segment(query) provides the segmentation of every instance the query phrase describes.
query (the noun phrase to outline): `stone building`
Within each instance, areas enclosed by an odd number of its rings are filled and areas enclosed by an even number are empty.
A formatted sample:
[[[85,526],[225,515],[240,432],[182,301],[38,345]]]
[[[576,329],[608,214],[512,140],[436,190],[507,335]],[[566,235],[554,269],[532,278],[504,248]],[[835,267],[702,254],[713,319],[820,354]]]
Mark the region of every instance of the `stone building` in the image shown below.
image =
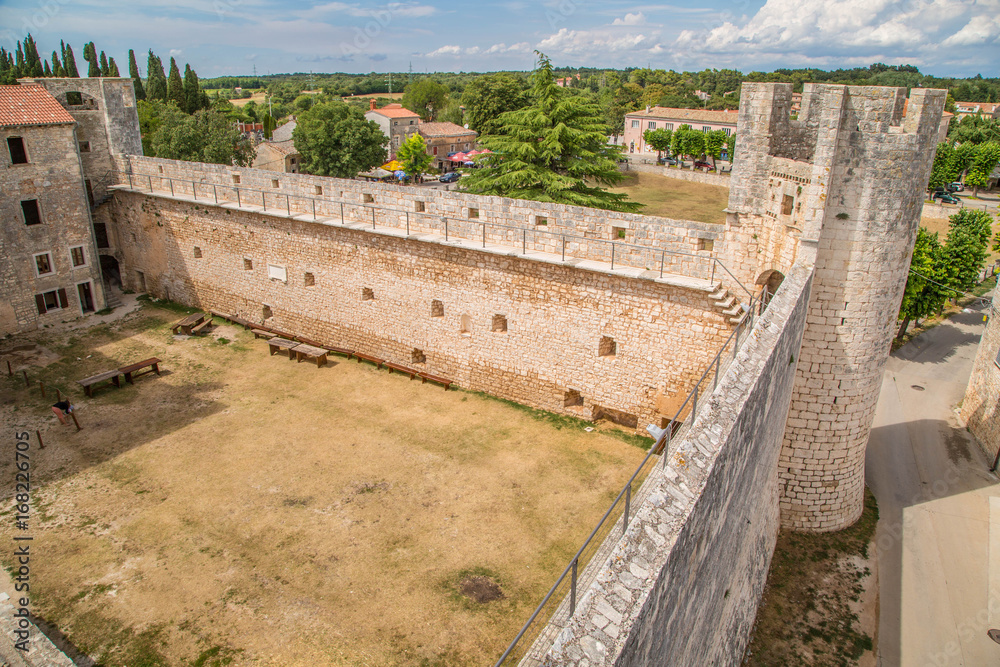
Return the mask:
[[[301,155],[295,147],[293,139],[285,141],[268,141],[258,144],[256,148],[257,152],[252,167],[260,169],[289,173],[299,173],[301,161]]]
[[[420,121],[419,115],[397,103],[392,103],[376,110],[374,100],[372,100],[370,110],[365,113],[365,118],[378,124],[387,138],[386,147],[391,157],[393,157],[401,144],[413,134],[417,132]]]
[[[435,158],[432,166],[442,171],[446,171],[451,167],[451,163],[447,160],[449,154],[457,152],[466,152],[474,148],[476,144],[477,135],[475,131],[450,122],[422,122],[417,126],[419,134],[424,138],[427,146],[427,152]]]
[[[1000,448],[1000,387],[1000,309],[1000,290],[995,290],[988,316],[988,323],[982,335],[967,390],[961,406],[961,416],[986,454],[994,458]]]
[[[85,165],[102,144],[101,135],[79,125],[77,121],[44,87],[27,82],[22,85],[0,87],[0,135],[2,139],[5,165],[0,172],[0,207],[2,211],[2,231],[0,241],[0,334],[31,330],[50,323],[73,318],[104,308],[105,301],[97,250],[92,229],[86,182],[90,181]]]
[[[662,129],[675,130],[686,124],[699,131],[707,132],[717,130],[724,130],[728,136],[736,131],[738,113],[734,111],[720,111],[697,109],[668,108],[656,106],[643,110],[625,114],[624,145],[627,151],[636,153],[655,152],[646,145],[643,135],[647,130]]]

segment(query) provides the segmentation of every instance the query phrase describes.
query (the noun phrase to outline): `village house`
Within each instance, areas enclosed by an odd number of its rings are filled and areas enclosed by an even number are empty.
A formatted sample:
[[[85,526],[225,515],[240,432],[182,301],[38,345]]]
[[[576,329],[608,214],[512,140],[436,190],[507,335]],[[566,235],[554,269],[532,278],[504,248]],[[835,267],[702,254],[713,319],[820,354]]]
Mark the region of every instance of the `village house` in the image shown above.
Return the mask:
[[[986,118],[1000,119],[1000,103],[990,102],[955,102],[956,115],[960,119],[966,116],[981,114]]]
[[[295,148],[293,140],[261,142],[257,147],[257,152],[252,166],[256,168],[287,173],[299,173],[301,162],[301,155]]]
[[[378,109],[375,108],[375,100],[373,98],[370,109],[365,115],[366,119],[377,123],[388,140],[386,146],[392,158],[401,144],[417,131],[420,119],[418,114],[405,108],[401,104],[393,103]]]
[[[693,129],[705,132],[722,130],[728,135],[735,134],[738,114],[736,111],[717,111],[698,109],[667,108],[657,106],[647,107],[645,111],[638,111],[625,114],[624,146],[629,153],[656,152],[647,147],[643,135],[647,130],[660,129],[675,130],[686,124]]]
[[[418,132],[424,139],[427,146],[427,152],[435,158],[432,166],[441,171],[447,171],[451,166],[451,162],[447,159],[450,154],[458,152],[467,152],[475,147],[477,135],[475,131],[450,122],[427,122],[418,124]]]

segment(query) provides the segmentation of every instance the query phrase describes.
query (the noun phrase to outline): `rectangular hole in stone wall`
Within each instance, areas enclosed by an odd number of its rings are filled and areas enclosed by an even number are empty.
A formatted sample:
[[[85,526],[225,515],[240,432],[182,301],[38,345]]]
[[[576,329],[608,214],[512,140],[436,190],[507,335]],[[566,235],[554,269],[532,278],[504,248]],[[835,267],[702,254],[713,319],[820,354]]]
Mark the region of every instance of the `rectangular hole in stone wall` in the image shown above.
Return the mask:
[[[418,364],[426,364],[426,357],[423,351],[419,349],[414,348],[411,353],[411,363]]]
[[[270,319],[273,315],[273,312],[270,306],[266,304],[262,306],[262,315],[264,320]]]
[[[163,173],[163,169],[162,165],[159,165],[158,168],[158,173]]]
[[[195,258],[202,258],[202,251],[200,247],[196,246],[193,249],[193,254]]]
[[[20,202],[24,219],[25,225],[30,226],[41,224],[40,211],[37,199],[32,199],[30,200],[23,200]]]
[[[612,227],[612,234],[611,238],[615,240],[624,239],[626,235],[626,228],[622,227]]]
[[[79,149],[81,153],[87,153],[91,152],[90,143],[89,141],[81,141],[79,144]]]
[[[315,279],[314,274],[310,272],[306,272],[304,275],[304,286],[315,286]]]
[[[598,354],[602,357],[612,357],[616,356],[617,348],[616,342],[612,337],[606,336],[602,336],[601,341],[600,339]]]
[[[470,207],[468,210],[468,219],[479,219],[479,209]]]
[[[24,142],[22,137],[11,137],[7,139],[9,153],[12,164],[24,164],[28,163]]]
[[[460,333],[467,336],[471,334],[471,317],[467,314],[463,314],[460,318]]]
[[[241,183],[241,179],[240,175],[236,174],[232,174],[233,183],[237,185]]]
[[[540,216],[536,216],[535,220],[535,224],[539,226],[543,226],[548,224],[548,221],[546,217]]]
[[[491,330],[495,332],[507,332],[507,320],[505,316],[501,314],[494,314],[492,321],[492,326]]]
[[[580,392],[575,390],[569,390],[564,393],[564,407],[582,406],[584,401]]]
[[[317,186],[314,186],[314,194],[317,195],[322,195],[323,193],[323,187],[319,185],[315,185]]]
[[[782,215],[789,215],[792,213],[794,205],[794,197],[790,195],[784,195],[782,202],[782,209],[781,211]]]
[[[272,179],[271,182],[272,188],[278,188],[280,187],[280,183],[278,179]]]
[[[147,291],[145,276],[142,271],[136,271],[139,291],[143,293]]]
[[[698,250],[709,251],[714,250],[714,240],[710,239],[698,239]]]
[[[372,288],[367,288],[362,288],[362,300],[374,300],[374,292]]]
[[[414,204],[414,211],[417,212],[425,212],[425,202],[421,201],[415,201]]]
[[[637,428],[638,424],[638,416],[614,409],[594,405],[592,418],[595,420],[605,419],[614,423],[630,428]]]
[[[253,262],[252,260],[248,258],[244,258],[243,262],[243,266],[244,270],[252,270],[253,268]]]
[[[374,203],[374,198],[371,194],[367,193],[363,193],[363,202],[366,203]]]
[[[71,91],[66,93],[67,104],[71,106],[83,106],[83,97],[81,92],[77,91]]]
[[[431,317],[444,317],[444,309],[443,302],[439,300],[432,300],[431,305]]]

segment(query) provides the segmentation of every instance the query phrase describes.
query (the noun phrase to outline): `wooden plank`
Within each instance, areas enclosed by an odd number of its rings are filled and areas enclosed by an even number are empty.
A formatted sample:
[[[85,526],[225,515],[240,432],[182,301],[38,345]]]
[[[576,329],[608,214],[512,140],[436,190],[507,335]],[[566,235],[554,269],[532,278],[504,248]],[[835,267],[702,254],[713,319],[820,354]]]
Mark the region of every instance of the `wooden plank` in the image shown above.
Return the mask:
[[[328,350],[335,353],[346,357],[350,360],[355,354],[353,350],[346,349],[334,347],[329,347]]]
[[[421,372],[417,375],[422,378],[422,383],[426,383],[428,381],[442,385],[446,392],[454,382],[444,378],[426,373]]]
[[[354,352],[355,357],[359,363],[363,360],[375,364],[380,370],[385,361],[382,359],[363,354],[362,353]]]
[[[385,362],[385,366],[389,369],[391,375],[394,370],[403,374],[408,375],[411,380],[417,375],[417,371],[400,365],[389,362]]]
[[[274,333],[260,329],[255,328],[250,330],[254,335],[255,339],[264,338],[265,340],[269,340],[275,337]]]

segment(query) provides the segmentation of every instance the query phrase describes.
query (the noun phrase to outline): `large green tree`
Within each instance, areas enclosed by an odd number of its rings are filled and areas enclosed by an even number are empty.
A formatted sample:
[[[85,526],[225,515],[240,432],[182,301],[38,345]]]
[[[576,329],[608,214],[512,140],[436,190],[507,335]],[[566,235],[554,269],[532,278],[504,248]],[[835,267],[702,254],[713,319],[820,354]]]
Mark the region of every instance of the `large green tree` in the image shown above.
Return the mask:
[[[79,73],[71,45],[65,44],[61,41],[63,60],[63,66],[67,77],[75,78],[79,78]]]
[[[670,150],[672,134],[672,130],[661,128],[647,130],[643,133],[643,137],[647,145],[657,151],[658,155],[658,159],[662,156],[662,152]]]
[[[83,55],[89,66],[87,76],[91,78],[101,76],[101,69],[98,61],[98,57],[94,43],[95,42],[90,42],[84,45]]]
[[[424,172],[433,160],[433,156],[428,154],[426,144],[422,136],[418,133],[413,133],[407,140],[403,142],[397,151],[396,159],[403,165],[403,170],[412,181],[418,176]]]
[[[993,216],[985,211],[976,211],[964,209],[949,217],[950,225],[943,251],[941,269],[947,285],[957,290],[964,291],[972,288],[983,269],[989,252]]]
[[[302,156],[302,171],[313,175],[353,178],[360,172],[367,171],[384,163],[387,158],[386,144],[387,139],[377,124],[364,118],[362,111],[341,102],[319,103],[299,115],[293,133],[294,145]]]
[[[201,110],[192,115],[185,114],[173,104],[153,103],[159,105],[160,116],[155,121],[158,126],[149,141],[150,150],[157,157],[172,159],[240,166],[250,166],[255,156],[255,149],[225,116],[212,110]]]
[[[607,127],[597,106],[556,86],[550,59],[539,52],[539,65],[533,73],[532,104],[523,109],[502,114],[495,134],[486,135],[481,142],[493,151],[481,159],[481,168],[472,171],[462,183],[467,192],[622,211],[638,211],[642,204],[629,201],[626,195],[611,192],[600,186],[617,184],[623,177],[618,168],[619,149],[607,144]]]
[[[932,234],[920,226],[911,258],[910,267],[898,317],[900,324],[896,338],[902,340],[911,321],[917,321],[921,318],[929,317],[941,309],[946,299],[952,293],[944,286],[946,278],[941,267],[942,248],[936,232]]]
[[[147,99],[165,101],[167,98],[167,81],[164,73],[162,61],[149,49],[147,63],[147,78],[146,91]]]
[[[197,75],[190,65],[186,63],[183,82],[183,88],[185,103],[184,110],[188,113],[193,113],[201,108],[201,89]]]
[[[728,137],[724,130],[714,130],[704,134],[704,153],[716,160],[720,159],[723,147],[727,146]]]
[[[129,52],[129,74],[132,79],[135,95],[137,100],[146,100],[146,95],[141,76],[140,76],[136,60],[134,50],[130,49]]]
[[[465,107],[465,119],[470,128],[482,134],[489,134],[494,130],[499,117],[503,113],[524,108],[529,102],[525,81],[508,73],[483,75],[473,80],[462,93],[462,102]]]
[[[990,141],[978,144],[974,153],[965,180],[965,184],[973,186],[974,191],[973,195],[978,197],[978,190],[987,186],[989,177],[1000,161],[1000,143]]]
[[[425,121],[432,121],[447,106],[448,89],[432,79],[427,78],[406,86],[401,104],[406,108],[418,114]]]
[[[166,89],[167,93],[166,100],[174,103],[182,110],[186,110],[186,101],[183,83],[179,69],[174,58],[171,57]]]

